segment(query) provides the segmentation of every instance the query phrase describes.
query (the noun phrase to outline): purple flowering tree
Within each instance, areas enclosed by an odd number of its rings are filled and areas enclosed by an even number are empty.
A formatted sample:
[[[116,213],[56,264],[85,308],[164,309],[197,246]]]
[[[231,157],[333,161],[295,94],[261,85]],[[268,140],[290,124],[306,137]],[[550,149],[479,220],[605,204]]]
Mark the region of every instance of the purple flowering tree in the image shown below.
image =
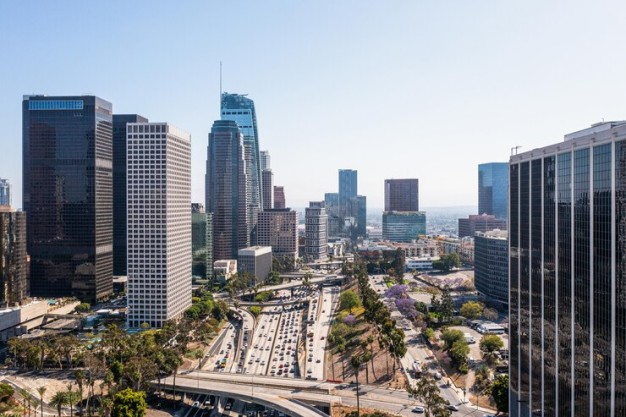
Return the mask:
[[[415,300],[408,298],[401,298],[395,300],[395,304],[401,314],[408,319],[413,320],[418,316],[418,312],[415,306]]]
[[[343,323],[352,327],[356,322],[356,319],[354,315],[350,314],[343,319]]]
[[[408,298],[407,290],[407,286],[405,285],[394,285],[387,290],[384,297],[396,299],[404,299]]]

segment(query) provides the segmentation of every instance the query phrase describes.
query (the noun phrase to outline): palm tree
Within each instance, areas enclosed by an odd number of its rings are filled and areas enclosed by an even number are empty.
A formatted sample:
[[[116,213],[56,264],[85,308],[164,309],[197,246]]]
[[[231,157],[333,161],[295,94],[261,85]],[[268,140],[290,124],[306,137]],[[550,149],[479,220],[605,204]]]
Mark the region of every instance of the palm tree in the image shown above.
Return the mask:
[[[44,394],[47,390],[47,388],[43,386],[37,388],[37,392],[39,393],[40,397],[41,415],[41,417],[43,417],[43,396]]]
[[[75,375],[76,383],[78,387],[78,392],[80,408],[82,411],[83,392],[84,376],[84,371],[83,371],[79,369],[75,371]]]
[[[55,393],[50,402],[50,405],[54,406],[57,408],[58,416],[61,417],[61,409],[68,401],[67,393],[59,391],[59,392]]]
[[[76,401],[76,395],[73,391],[73,385],[70,381],[67,386],[68,389],[67,398],[70,408],[70,417],[73,417],[73,405]]]
[[[360,406],[359,395],[360,397],[359,388],[359,381],[358,379],[359,369],[363,362],[361,356],[356,355],[351,357],[350,362],[350,363],[353,368],[355,372],[356,378],[356,387],[357,409],[357,417],[360,417]]]

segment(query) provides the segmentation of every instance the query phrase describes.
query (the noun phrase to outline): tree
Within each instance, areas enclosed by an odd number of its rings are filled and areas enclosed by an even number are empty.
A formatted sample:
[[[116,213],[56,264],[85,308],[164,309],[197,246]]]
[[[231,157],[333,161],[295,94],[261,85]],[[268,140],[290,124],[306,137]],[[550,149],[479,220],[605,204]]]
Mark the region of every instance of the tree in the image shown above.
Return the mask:
[[[90,311],[91,307],[92,306],[88,303],[80,303],[75,307],[75,311],[79,313],[86,313]]]
[[[56,393],[55,394],[50,401],[50,405],[51,405],[57,408],[58,416],[61,417],[61,408],[68,403],[67,393],[65,392],[60,391]]]
[[[111,417],[144,417],[147,409],[147,404],[145,398],[145,393],[134,391],[129,388],[127,388],[115,394],[113,401],[113,406],[111,412]]]
[[[257,306],[253,306],[249,308],[251,309],[250,310],[251,314],[255,317],[259,316],[262,310],[261,307]]]
[[[424,404],[425,412],[425,417],[447,417],[451,416],[451,411],[447,409],[447,401],[440,395],[440,391],[435,380],[431,374],[427,373],[417,379],[414,387],[409,385],[406,388],[408,394]]]
[[[47,388],[43,386],[41,386],[37,388],[37,392],[39,393],[40,397],[41,416],[43,417],[43,396],[47,390]]]
[[[396,299],[395,304],[401,314],[405,317],[411,320],[415,319],[419,315],[415,307],[415,300],[408,298],[404,298],[402,299]]]
[[[14,390],[12,386],[8,384],[4,383],[0,383],[0,403],[7,403],[13,395],[14,394]]]
[[[361,306],[361,302],[360,302],[359,298],[355,292],[351,290],[345,290],[340,296],[340,310],[349,310],[351,313],[353,309]]]
[[[443,319],[448,320],[453,316],[454,312],[454,303],[451,296],[449,287],[445,286],[442,292],[441,298],[440,313]]]
[[[484,310],[484,306],[482,303],[475,301],[469,301],[464,303],[460,309],[460,314],[467,319],[472,320],[476,319],[480,317]]]
[[[427,340],[431,342],[434,340],[435,334],[434,330],[432,328],[428,327],[422,333],[424,337],[426,337]]]
[[[455,341],[450,349],[449,348],[448,354],[452,360],[454,364],[456,364],[458,370],[466,374],[468,370],[467,363],[467,358],[469,354],[470,349],[465,339]]]
[[[442,334],[442,339],[444,342],[444,351],[448,351],[456,341],[465,340],[464,334],[461,330],[455,329],[445,329]]]
[[[408,298],[407,289],[409,288],[405,285],[398,284],[389,288],[385,293],[385,297],[389,298],[400,299],[404,299]]]
[[[497,310],[492,308],[485,308],[482,313],[483,317],[487,320],[493,321],[497,320],[499,315]]]
[[[359,395],[360,397],[359,388],[359,380],[358,378],[359,374],[359,370],[363,362],[362,357],[358,355],[353,355],[350,360],[350,363],[352,367],[355,372],[356,380],[356,387],[357,409],[357,417],[361,416],[360,415],[360,408]]]
[[[509,376],[506,374],[496,376],[490,390],[490,393],[496,405],[498,412],[504,413],[508,413],[509,399],[508,395],[509,393]]]
[[[481,339],[480,344],[480,348],[485,354],[485,359],[490,363],[494,362],[496,356],[496,352],[504,347],[504,344],[502,340],[498,335],[492,334],[485,334]]]

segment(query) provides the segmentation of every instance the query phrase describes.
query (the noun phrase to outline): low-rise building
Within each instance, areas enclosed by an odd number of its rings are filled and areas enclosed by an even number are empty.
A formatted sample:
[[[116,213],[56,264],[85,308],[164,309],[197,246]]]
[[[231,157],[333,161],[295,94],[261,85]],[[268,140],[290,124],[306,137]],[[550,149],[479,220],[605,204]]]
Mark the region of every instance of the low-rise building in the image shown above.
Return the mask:
[[[215,282],[222,284],[224,284],[232,277],[237,275],[237,260],[226,259],[224,260],[218,260],[213,263],[213,270],[215,278]]]
[[[267,280],[272,270],[272,248],[268,246],[252,246],[254,247],[243,248],[238,251],[238,268],[240,273],[248,273],[255,278],[255,283],[261,283]]]
[[[507,224],[506,220],[500,219],[493,215],[482,214],[480,215],[469,215],[468,218],[462,218],[458,220],[458,234],[459,238],[468,237],[473,237],[476,232],[480,231],[482,232],[496,229],[505,230],[507,229]]]
[[[417,270],[429,270],[433,269],[433,261],[436,261],[440,259],[439,257],[410,257],[405,260],[406,271]]]

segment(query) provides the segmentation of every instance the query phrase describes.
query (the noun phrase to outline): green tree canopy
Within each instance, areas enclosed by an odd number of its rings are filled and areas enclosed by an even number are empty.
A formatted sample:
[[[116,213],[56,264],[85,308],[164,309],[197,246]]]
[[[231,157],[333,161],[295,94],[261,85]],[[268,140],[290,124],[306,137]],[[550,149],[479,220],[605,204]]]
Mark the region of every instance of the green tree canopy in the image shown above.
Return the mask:
[[[509,377],[507,374],[503,374],[496,377],[491,387],[491,395],[496,405],[498,412],[504,413],[508,412],[509,400],[508,393],[509,395]]]
[[[445,329],[442,334],[442,339],[445,343],[444,350],[450,350],[453,345],[456,341],[466,340],[464,334],[461,330],[455,329]]]
[[[483,312],[485,306],[481,303],[476,301],[469,301],[464,303],[460,309],[460,314],[464,317],[470,320],[478,319]]]
[[[505,346],[502,340],[498,335],[492,334],[486,334],[481,338],[480,343],[480,348],[482,351],[491,353],[501,349]]]
[[[351,311],[355,308],[360,307],[361,303],[358,296],[354,291],[350,290],[345,290],[340,296],[340,310],[347,310]]]
[[[92,306],[88,303],[80,303],[75,307],[75,311],[79,313],[85,313],[90,311],[91,307]]]
[[[147,409],[147,405],[144,392],[133,391],[131,388],[127,388],[115,394],[113,401],[113,407],[111,413],[111,417],[144,417]]]
[[[257,306],[252,306],[251,308],[250,306],[250,311],[253,315],[254,317],[258,317],[260,314],[262,310],[261,307]]]

